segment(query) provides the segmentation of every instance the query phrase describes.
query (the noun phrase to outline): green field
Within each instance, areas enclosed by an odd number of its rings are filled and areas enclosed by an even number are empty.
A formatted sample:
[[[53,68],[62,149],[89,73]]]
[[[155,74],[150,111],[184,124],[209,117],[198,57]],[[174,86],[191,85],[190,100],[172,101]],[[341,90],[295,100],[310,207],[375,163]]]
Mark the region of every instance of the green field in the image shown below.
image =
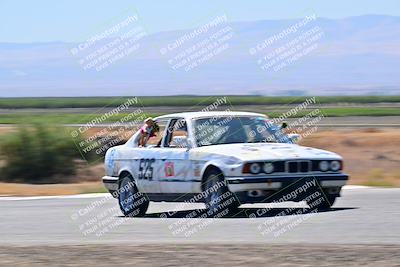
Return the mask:
[[[54,98],[0,98],[0,108],[79,108],[117,106],[127,101],[130,97],[64,97]],[[149,106],[196,106],[198,105],[205,106],[212,103],[217,99],[225,96],[163,96],[151,97],[138,97],[140,105],[148,107]],[[304,102],[308,97],[276,97],[254,96],[227,96],[228,105],[252,105],[275,104],[292,104]],[[382,102],[391,103],[395,103],[400,102],[400,96],[328,96],[326,97],[316,97],[318,103],[322,104],[357,103],[378,103]]]
[[[17,113],[14,114],[8,114],[0,115],[0,124],[27,124],[34,123],[57,124],[85,124],[98,117],[103,114],[79,114],[57,113],[48,114],[44,113],[37,114]],[[104,123],[117,122],[122,118],[128,115],[128,113],[121,113],[110,117],[103,121]],[[148,116],[155,117],[163,114],[150,113],[146,113],[146,117]]]
[[[80,97],[61,97],[57,98],[0,98],[0,108],[19,110],[23,112],[5,112],[5,114],[0,114],[0,124],[31,123],[38,122],[52,124],[65,124],[86,123],[101,115],[101,110],[106,107],[116,107],[127,102],[128,99],[132,99],[134,97]],[[187,110],[199,110],[215,102],[219,99],[219,105],[224,105],[233,107],[243,105],[271,105],[275,104],[279,106],[279,111],[268,112],[268,116],[273,118],[282,115],[282,110],[291,108],[287,105],[301,104],[311,97],[276,97],[254,96],[209,96],[167,96],[147,97],[137,97],[138,102],[133,104],[134,107],[157,107],[163,106],[178,107],[188,107]],[[400,109],[396,107],[382,107],[374,106],[375,103],[400,103],[400,96],[330,96],[328,97],[316,97],[317,106],[321,105],[321,109],[326,117],[363,116],[400,116]],[[95,108],[99,114],[74,114],[62,111],[58,112],[53,110],[60,108]],[[108,118],[103,122],[115,122],[126,116],[126,113],[121,113]],[[35,113],[34,108],[49,109],[53,109],[50,114],[42,111]],[[295,117],[303,116],[310,111],[305,110],[301,110]],[[154,117],[163,114],[157,113],[157,108],[155,108],[155,112],[145,115]],[[366,104],[367,107],[351,107],[352,104]],[[339,107],[329,107],[323,105],[326,104],[338,104]],[[257,111],[257,107],[254,107],[254,111]],[[369,103],[373,105],[368,108]],[[341,103],[344,107],[340,107]]]
[[[0,124],[30,123],[39,122],[37,123],[56,124],[83,124],[89,122],[97,117],[101,116],[101,114],[79,114],[57,113],[48,114],[46,113],[35,114],[27,113],[15,113],[13,114],[6,114],[0,115]],[[357,116],[400,116],[400,108],[320,108],[325,117],[334,117]],[[108,118],[103,122],[116,122],[129,114],[126,113],[121,113]],[[283,113],[275,112],[270,112],[266,114],[271,118],[278,117]],[[304,111],[304,110],[297,113],[295,117],[300,117],[306,115],[309,111]],[[146,113],[146,117],[149,116],[155,117],[161,115],[160,113]]]

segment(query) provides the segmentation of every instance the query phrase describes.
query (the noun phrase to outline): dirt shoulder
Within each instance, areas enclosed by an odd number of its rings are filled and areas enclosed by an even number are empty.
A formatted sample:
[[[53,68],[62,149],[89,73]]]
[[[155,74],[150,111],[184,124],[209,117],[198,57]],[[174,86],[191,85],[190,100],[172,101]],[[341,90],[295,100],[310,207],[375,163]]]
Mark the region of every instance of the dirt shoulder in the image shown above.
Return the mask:
[[[87,193],[91,193],[106,192],[106,191],[101,181],[97,182],[88,182],[68,184],[47,184],[43,185],[29,184],[7,183],[0,183],[0,196],[43,196],[66,195],[70,195]]]
[[[95,264],[99,267],[104,266],[237,266],[360,266],[397,266],[400,261],[400,246],[388,245],[305,245],[266,245],[198,244],[189,245],[169,244],[162,245],[140,245],[135,246],[127,245],[87,245],[65,246],[28,246],[20,247],[0,246],[0,266],[89,266]]]

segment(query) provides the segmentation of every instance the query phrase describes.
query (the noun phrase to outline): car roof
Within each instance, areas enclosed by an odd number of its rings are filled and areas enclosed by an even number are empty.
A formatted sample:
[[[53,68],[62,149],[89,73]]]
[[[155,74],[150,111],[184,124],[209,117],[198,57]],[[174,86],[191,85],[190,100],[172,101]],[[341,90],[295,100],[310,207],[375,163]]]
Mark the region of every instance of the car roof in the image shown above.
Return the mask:
[[[250,112],[230,111],[206,111],[202,112],[186,112],[169,114],[157,117],[156,119],[168,118],[177,117],[184,118],[188,120],[193,119],[200,118],[218,116],[216,117],[225,116],[258,116],[267,117],[267,116],[263,114]]]

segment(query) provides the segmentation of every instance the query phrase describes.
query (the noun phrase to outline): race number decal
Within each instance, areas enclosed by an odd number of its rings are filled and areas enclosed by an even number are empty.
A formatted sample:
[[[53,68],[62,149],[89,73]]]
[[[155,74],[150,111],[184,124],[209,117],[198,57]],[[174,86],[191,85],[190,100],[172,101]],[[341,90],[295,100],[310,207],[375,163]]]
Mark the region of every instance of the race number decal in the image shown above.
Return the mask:
[[[155,159],[140,159],[139,165],[138,178],[139,179],[146,179],[151,181],[153,177],[153,167],[152,165],[155,161]]]

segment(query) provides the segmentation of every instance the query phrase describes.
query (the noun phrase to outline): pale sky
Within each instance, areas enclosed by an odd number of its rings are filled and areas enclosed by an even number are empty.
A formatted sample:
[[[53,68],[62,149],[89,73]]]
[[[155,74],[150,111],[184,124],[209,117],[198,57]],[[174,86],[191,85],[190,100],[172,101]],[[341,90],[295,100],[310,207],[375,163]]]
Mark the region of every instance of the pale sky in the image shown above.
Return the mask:
[[[146,1],[120,0],[116,1],[90,0],[81,1],[73,0],[38,0],[34,1],[24,0],[0,0],[0,42],[19,42],[82,41],[97,31],[111,25],[113,21],[118,21],[130,14],[137,14],[149,33],[172,30],[193,28],[217,15],[225,13],[230,21],[248,21],[274,19],[299,18],[314,13],[319,17],[334,18],[371,14],[400,16],[400,0],[339,0],[333,1],[307,0],[255,0],[241,1],[223,0],[219,1],[211,0],[194,1],[188,0],[172,0]]]

